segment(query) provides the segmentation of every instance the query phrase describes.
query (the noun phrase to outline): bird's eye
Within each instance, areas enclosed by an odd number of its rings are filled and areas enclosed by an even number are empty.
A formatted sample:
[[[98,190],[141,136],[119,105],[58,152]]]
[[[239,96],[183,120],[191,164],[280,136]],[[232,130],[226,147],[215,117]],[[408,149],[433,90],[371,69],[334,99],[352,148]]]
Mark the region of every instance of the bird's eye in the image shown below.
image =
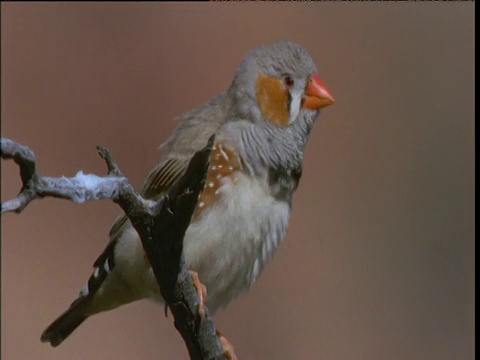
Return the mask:
[[[289,76],[285,76],[284,78],[284,82],[286,86],[290,88],[291,87],[294,85],[294,80]]]

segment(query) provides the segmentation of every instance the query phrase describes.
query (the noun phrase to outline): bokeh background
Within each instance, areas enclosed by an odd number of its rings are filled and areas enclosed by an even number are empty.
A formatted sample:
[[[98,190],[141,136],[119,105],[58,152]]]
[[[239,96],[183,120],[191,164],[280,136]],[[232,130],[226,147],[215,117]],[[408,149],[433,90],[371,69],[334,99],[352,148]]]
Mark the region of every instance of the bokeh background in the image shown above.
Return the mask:
[[[138,188],[161,154],[159,148],[176,126],[175,116],[196,107],[230,85],[236,65],[250,48],[279,39],[297,40],[309,50],[337,103],[321,112],[306,149],[304,175],[296,194],[288,237],[255,286],[216,316],[216,324],[234,345],[241,359],[472,359],[474,350],[474,3],[287,3],[280,4],[224,3],[75,3],[1,3],[1,134],[34,149],[41,173],[52,176],[72,176],[79,170],[103,175],[106,170],[94,147],[108,146],[133,184]],[[41,331],[70,304],[90,275],[93,262],[106,244],[109,228],[121,210],[109,200],[79,205],[56,199],[46,199],[32,203],[21,215],[9,214],[2,217],[2,359],[187,359],[187,352],[170,318],[164,319],[163,308],[144,300],[89,319],[58,349],[39,342]],[[14,197],[20,185],[16,165],[2,160],[2,199]]]

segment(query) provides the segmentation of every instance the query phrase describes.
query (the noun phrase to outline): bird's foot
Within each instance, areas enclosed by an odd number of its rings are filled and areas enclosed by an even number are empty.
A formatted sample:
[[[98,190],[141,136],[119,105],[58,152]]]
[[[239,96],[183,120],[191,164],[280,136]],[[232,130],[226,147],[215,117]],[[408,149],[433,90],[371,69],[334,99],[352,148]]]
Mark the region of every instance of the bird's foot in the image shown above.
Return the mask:
[[[189,270],[189,272],[192,278],[193,283],[196,288],[198,297],[199,297],[199,301],[198,312],[201,317],[204,317],[206,304],[207,290],[206,285],[202,284],[197,273],[195,271]],[[224,353],[228,360],[239,360],[235,354],[233,346],[217,329],[216,333],[219,340],[224,350]]]
[[[235,354],[233,346],[217,329],[216,333],[219,340],[224,350],[224,354],[227,358],[229,360],[238,360],[238,358]]]
[[[201,282],[198,275],[195,271],[189,270],[189,272],[192,278],[194,284],[196,288],[199,301],[198,311],[199,315],[203,318],[205,315],[206,300],[207,294],[207,289],[205,285],[201,283]]]

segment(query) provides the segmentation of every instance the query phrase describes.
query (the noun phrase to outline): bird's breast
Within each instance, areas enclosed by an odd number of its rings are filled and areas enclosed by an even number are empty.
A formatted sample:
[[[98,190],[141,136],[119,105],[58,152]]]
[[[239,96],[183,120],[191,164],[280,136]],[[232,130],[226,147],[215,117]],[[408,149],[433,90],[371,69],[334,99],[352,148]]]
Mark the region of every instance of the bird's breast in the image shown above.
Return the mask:
[[[264,266],[271,257],[285,233],[288,224],[290,208],[287,202],[276,199],[269,193],[267,181],[252,177],[239,169],[217,179],[216,176],[221,173],[218,169],[208,172],[206,190],[210,189],[209,178],[213,177],[218,180],[213,184],[214,196],[210,193],[201,195],[198,204],[204,203],[193,219],[185,235],[184,244],[184,255],[188,267],[198,273],[202,282],[207,286],[208,295],[207,304],[212,311],[224,306],[236,296],[255,282]],[[213,153],[214,157],[226,149],[217,147]],[[219,166],[214,162],[210,166]]]

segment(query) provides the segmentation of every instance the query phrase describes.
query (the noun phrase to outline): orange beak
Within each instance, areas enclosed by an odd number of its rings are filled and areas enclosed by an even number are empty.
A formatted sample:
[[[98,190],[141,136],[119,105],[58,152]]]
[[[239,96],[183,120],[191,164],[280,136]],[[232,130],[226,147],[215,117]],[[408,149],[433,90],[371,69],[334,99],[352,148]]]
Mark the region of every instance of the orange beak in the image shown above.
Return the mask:
[[[319,76],[313,73],[310,78],[308,86],[306,90],[304,104],[303,102],[303,107],[309,109],[318,110],[322,108],[330,105],[334,103],[334,99]]]

